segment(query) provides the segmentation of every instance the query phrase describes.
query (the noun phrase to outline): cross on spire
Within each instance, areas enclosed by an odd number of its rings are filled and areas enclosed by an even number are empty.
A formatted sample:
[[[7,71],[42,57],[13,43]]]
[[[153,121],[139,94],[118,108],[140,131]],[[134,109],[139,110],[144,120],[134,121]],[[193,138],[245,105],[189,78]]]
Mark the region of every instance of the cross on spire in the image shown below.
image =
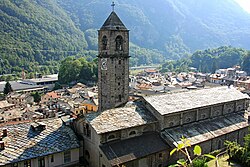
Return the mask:
[[[111,5],[112,7],[112,11],[114,11],[115,3],[113,1]]]

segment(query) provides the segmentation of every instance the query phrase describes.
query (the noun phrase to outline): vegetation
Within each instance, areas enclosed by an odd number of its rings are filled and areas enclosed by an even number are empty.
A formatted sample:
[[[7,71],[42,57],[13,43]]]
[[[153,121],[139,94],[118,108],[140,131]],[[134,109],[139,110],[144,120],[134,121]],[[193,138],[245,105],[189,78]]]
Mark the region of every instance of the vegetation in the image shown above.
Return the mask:
[[[247,55],[242,58],[242,69],[248,73],[249,75],[250,73],[250,51],[248,51]]]
[[[14,92],[13,91],[11,84],[7,81],[5,85],[3,93],[6,95],[10,93],[10,92]]]
[[[233,161],[230,161],[229,158],[228,154],[227,154],[220,156],[216,159],[209,161],[208,164],[209,167],[241,167],[240,165]]]
[[[245,12],[234,0],[228,0],[220,1],[216,0],[204,1],[195,1],[177,0],[173,1],[167,0],[159,0],[155,3],[150,1],[140,0],[135,1],[127,0],[117,2],[116,11],[123,22],[130,31],[131,41],[138,46],[150,49],[154,48],[164,53],[165,58],[172,59],[177,59],[185,57],[187,53],[191,53],[198,49],[221,46],[230,44],[234,46],[246,48],[250,49],[248,36],[250,32],[250,15]],[[90,0],[57,0],[57,2],[63,9],[69,13],[71,18],[79,29],[85,33],[85,36],[93,38],[96,34],[96,29],[98,29],[107,17],[107,12],[111,10],[110,5],[106,2],[102,0],[88,1]],[[207,9],[203,9],[205,5]]]
[[[218,48],[212,49],[208,49],[201,51],[197,51],[187,58],[178,60],[176,61],[166,61],[162,66],[162,72],[173,71],[181,72],[184,71],[189,71],[189,67],[195,67],[199,72],[210,73],[214,73],[216,69],[232,67],[236,65],[240,65],[242,68],[244,70],[250,74],[250,52],[240,48],[236,48],[228,46],[224,46]]]
[[[40,94],[37,92],[30,94],[33,96],[34,100],[34,102],[39,103],[41,100],[41,94]]]
[[[78,58],[72,57],[66,57],[61,63],[59,71],[59,82],[62,84],[69,84],[73,83],[80,82],[87,84],[91,83],[92,82],[97,82],[98,69],[97,64],[97,59],[92,60],[94,61],[89,62],[84,58],[83,57],[76,59]]]
[[[178,163],[170,166],[171,167],[176,167],[180,166],[185,167],[208,167],[207,162],[207,158],[211,158],[214,159],[216,158],[212,155],[208,154],[200,155],[202,154],[202,150],[200,146],[199,145],[195,145],[193,151],[193,152],[196,157],[192,160],[190,154],[188,150],[189,147],[191,147],[190,140],[189,140],[182,136],[181,141],[176,148],[175,148],[170,152],[170,156],[174,154],[177,150],[177,152],[181,152],[187,159],[188,160],[182,159],[178,160],[177,162]]]
[[[23,68],[26,72],[40,72],[45,74],[58,72],[58,60],[70,55],[81,55],[87,47],[87,44],[84,37],[84,33],[77,29],[68,15],[52,0],[43,1],[33,0],[24,0],[16,1],[2,0],[0,4],[0,22],[1,26],[0,33],[0,53],[1,57],[0,62],[0,74],[13,73],[21,73]]]
[[[244,142],[245,140],[244,146],[242,146],[236,142],[226,141],[225,144],[227,148],[228,154],[230,159],[235,161],[246,167],[250,167],[250,134],[249,134],[244,137]]]
[[[1,80],[14,80],[21,77],[22,69],[26,74],[26,78],[32,78],[37,73],[45,74],[58,73],[61,59],[62,60],[69,56],[73,56],[77,58],[84,57],[90,62],[97,56],[97,31],[107,17],[110,6],[105,2],[101,0],[92,1],[86,0],[21,0],[17,1],[1,0],[0,5],[0,22],[1,26],[0,33],[0,74],[15,74],[15,77],[6,78],[2,76]],[[230,43],[235,46],[241,46],[245,48],[249,48],[249,41],[246,34],[250,33],[248,27],[250,27],[249,16],[235,3],[229,3],[234,0],[217,1],[215,0],[207,1],[198,1],[195,3],[183,0],[169,1],[161,0],[157,3],[147,2],[143,0],[134,1],[124,0],[117,5],[117,11],[124,23],[130,31],[131,42],[131,57],[130,66],[136,66],[150,64],[161,64],[167,59],[175,59],[186,58],[188,54],[198,49],[219,46]],[[249,57],[242,63],[249,72]],[[214,68],[207,67],[203,64],[200,70],[205,71],[209,71]],[[209,12],[205,12],[196,6],[206,6]],[[195,58],[199,59],[199,51],[197,54]],[[210,58],[206,56],[203,60]],[[214,67],[218,64],[214,63]],[[193,61],[194,64],[198,62]]]

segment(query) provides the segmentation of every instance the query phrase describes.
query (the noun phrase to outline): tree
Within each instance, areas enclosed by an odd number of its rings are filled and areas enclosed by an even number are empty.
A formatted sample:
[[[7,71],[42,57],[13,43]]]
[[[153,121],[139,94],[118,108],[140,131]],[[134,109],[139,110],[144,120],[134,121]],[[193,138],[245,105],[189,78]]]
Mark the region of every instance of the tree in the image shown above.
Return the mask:
[[[243,57],[242,68],[243,70],[247,72],[248,76],[250,73],[250,51],[248,51],[247,55]]]
[[[11,84],[7,81],[4,88],[4,94],[6,95],[11,92],[13,92],[13,90]]]
[[[62,61],[60,66],[59,73],[59,82],[62,84],[69,84],[72,82],[76,82],[80,81],[84,83],[88,83],[90,81],[96,81],[97,77],[98,68],[97,64],[97,60],[95,58],[92,62],[88,62],[85,58],[81,57],[82,58],[75,59],[75,57],[68,57]]]
[[[41,100],[41,95],[37,92],[33,93],[32,95],[34,98],[34,102],[39,103]]]
[[[202,157],[202,150],[200,146],[199,145],[195,145],[193,151],[193,153],[196,157],[193,159],[192,160],[188,149],[191,145],[190,143],[191,141],[182,136],[181,141],[182,142],[178,143],[177,147],[173,149],[170,153],[170,157],[171,156],[177,151],[177,152],[181,152],[187,159],[188,160],[182,159],[178,160],[177,163],[178,164],[171,165],[168,167],[174,167],[178,166],[185,167],[197,167],[202,164],[203,167],[208,167],[208,166],[205,159],[203,158],[205,157],[213,159],[215,159],[215,157],[214,156],[209,154],[204,154]]]

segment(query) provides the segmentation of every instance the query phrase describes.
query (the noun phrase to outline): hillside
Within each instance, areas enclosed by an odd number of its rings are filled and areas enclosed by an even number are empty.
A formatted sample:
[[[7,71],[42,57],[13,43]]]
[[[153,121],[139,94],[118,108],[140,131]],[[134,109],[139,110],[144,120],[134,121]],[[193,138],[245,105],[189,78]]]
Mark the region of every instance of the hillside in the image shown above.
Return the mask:
[[[97,0],[0,0],[0,23],[1,27],[0,32],[0,74],[6,73],[21,72],[22,68],[30,72],[54,73],[58,71],[58,61],[68,56],[77,56],[75,57],[87,56],[89,60],[96,56],[97,42],[97,29],[99,29],[109,14],[111,9],[109,2]],[[157,2],[140,0],[117,0],[115,10],[130,31],[131,47],[131,65],[136,65],[156,63],[161,63],[166,59],[176,59],[184,57],[198,49],[203,49],[225,45],[230,45],[250,49],[250,15],[241,9],[238,4],[231,0],[173,0],[158,0]]]
[[[138,0],[134,1],[128,0],[116,0],[116,11],[130,31],[131,41],[137,45],[151,49],[157,49],[164,52],[167,57],[176,58],[183,57],[185,52],[193,52],[198,49],[203,49],[225,45],[231,45],[237,47],[242,47],[246,49],[250,49],[250,14],[246,13],[234,0],[208,0],[164,0],[152,1]],[[56,0],[70,15],[72,19],[79,27],[82,31],[88,31],[93,28],[98,29],[106,18],[111,8],[105,1],[99,0],[92,1],[88,0]]]
[[[77,51],[82,51],[87,48],[87,43],[84,37],[84,33],[78,29],[76,27],[70,17],[59,7],[51,0],[31,0],[33,1],[25,0],[19,1],[1,0],[0,7],[0,22],[1,26],[0,33],[0,40],[1,68],[1,72],[6,73],[16,71],[20,71],[24,68],[29,71],[39,71],[38,65],[51,63],[51,69],[53,66],[53,61],[57,61],[71,53],[65,53],[64,50]],[[2,71],[4,70],[10,70],[8,71]],[[52,68],[51,72],[53,72]]]

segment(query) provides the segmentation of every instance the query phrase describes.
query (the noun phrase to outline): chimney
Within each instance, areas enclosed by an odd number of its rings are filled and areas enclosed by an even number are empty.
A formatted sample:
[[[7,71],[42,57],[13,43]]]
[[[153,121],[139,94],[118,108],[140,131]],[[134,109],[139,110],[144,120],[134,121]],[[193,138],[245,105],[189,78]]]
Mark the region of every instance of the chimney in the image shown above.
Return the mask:
[[[3,133],[2,137],[7,137],[7,129],[3,129]]]
[[[4,150],[4,141],[0,141],[0,150]]]

